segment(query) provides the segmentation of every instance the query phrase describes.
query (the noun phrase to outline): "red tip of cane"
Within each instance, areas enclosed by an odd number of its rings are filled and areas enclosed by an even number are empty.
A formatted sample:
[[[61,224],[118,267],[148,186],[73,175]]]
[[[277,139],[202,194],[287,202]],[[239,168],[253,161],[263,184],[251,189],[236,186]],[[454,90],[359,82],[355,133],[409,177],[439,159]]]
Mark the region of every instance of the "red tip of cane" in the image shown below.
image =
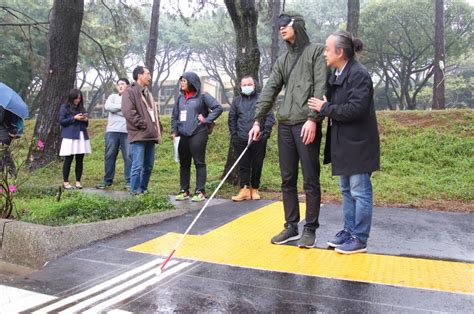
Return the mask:
[[[173,249],[173,250],[163,263],[160,268],[160,272],[159,273],[163,272],[164,269],[166,265],[169,261],[175,252],[175,249]]]

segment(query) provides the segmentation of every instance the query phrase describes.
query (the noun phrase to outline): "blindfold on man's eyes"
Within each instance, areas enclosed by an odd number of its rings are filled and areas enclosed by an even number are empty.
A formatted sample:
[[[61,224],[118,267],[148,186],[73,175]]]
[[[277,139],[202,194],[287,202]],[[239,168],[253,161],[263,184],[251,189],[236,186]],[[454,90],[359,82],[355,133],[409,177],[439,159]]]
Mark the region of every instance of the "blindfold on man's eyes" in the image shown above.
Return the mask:
[[[278,25],[279,27],[283,27],[292,26],[295,19],[288,15],[280,15],[278,19]]]

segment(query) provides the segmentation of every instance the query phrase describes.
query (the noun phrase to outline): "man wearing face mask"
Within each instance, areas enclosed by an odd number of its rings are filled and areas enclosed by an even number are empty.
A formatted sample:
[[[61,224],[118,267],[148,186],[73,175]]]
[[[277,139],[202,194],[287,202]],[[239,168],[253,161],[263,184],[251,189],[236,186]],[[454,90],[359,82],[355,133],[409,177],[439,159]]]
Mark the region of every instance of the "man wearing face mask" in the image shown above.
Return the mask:
[[[266,149],[267,141],[271,133],[272,127],[275,121],[272,110],[263,119],[263,127],[262,134],[258,141],[253,142],[246,153],[242,158],[239,164],[240,190],[238,194],[232,197],[232,201],[243,201],[252,199],[257,200],[261,198],[258,190],[260,186],[260,181]],[[256,86],[254,78],[250,76],[244,76],[241,81],[241,94],[233,100],[229,113],[228,124],[234,148],[236,154],[240,155],[245,148],[248,142],[248,133],[252,126],[254,121],[255,107],[258,96],[256,92]]]
[[[284,209],[285,222],[283,231],[273,237],[270,243],[277,244],[283,244],[292,241],[299,240],[297,246],[303,248],[310,248],[316,246],[316,237],[315,232],[319,225],[319,214],[321,197],[320,182],[320,166],[319,159],[321,136],[321,123],[324,118],[308,107],[308,99],[317,95],[321,98],[326,94],[329,71],[325,63],[323,45],[311,44],[305,28],[305,22],[302,16],[297,14],[281,14],[278,23],[281,37],[285,41],[288,50],[279,57],[273,66],[271,75],[260,95],[256,104],[255,121],[249,133],[249,138],[255,140],[261,136],[264,116],[271,110],[280,91],[285,88],[284,101],[277,107],[279,162],[282,181],[281,185]],[[297,187],[299,167],[300,162],[302,167],[303,179],[303,186],[306,202],[304,229],[302,233],[297,230],[300,219],[299,201]]]

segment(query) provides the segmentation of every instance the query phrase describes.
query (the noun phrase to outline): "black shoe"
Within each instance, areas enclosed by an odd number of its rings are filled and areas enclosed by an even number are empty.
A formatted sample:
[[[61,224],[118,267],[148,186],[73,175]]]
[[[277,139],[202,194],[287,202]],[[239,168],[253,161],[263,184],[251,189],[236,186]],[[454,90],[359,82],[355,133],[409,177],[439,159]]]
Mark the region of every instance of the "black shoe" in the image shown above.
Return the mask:
[[[291,227],[285,227],[285,229],[277,235],[272,238],[271,241],[272,244],[282,244],[300,239],[300,235],[298,234],[298,230]]]
[[[310,229],[305,227],[303,231],[302,235],[297,245],[301,248],[312,248],[316,246],[316,239],[315,230]]]
[[[97,189],[105,189],[113,184],[110,183],[102,182],[97,185],[96,186]]]

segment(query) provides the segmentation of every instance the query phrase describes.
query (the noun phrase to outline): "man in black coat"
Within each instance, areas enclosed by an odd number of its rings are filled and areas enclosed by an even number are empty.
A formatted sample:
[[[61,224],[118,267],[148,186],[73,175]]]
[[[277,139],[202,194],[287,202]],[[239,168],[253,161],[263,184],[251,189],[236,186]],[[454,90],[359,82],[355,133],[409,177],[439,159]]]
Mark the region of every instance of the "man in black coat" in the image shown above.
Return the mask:
[[[232,197],[232,201],[241,201],[253,199],[258,200],[261,198],[258,190],[260,185],[260,181],[266,150],[267,140],[269,137],[275,120],[272,110],[266,116],[263,122],[263,129],[262,134],[258,141],[253,142],[246,153],[242,158],[239,164],[240,190],[238,194]],[[233,100],[229,114],[228,125],[236,155],[240,155],[247,145],[248,141],[248,131],[252,128],[254,120],[255,108],[258,97],[254,78],[250,76],[244,76],[241,81],[241,94]]]
[[[379,137],[373,98],[373,86],[371,78],[366,69],[355,58],[355,53],[361,51],[363,45],[361,41],[345,31],[338,31],[329,36],[327,40],[324,54],[328,65],[337,69],[329,81],[330,87],[328,92],[329,100],[323,99],[311,98],[308,103],[310,108],[317,111],[323,116],[329,117],[329,121],[325,151],[325,163],[332,163],[332,174],[340,176],[340,186],[343,202],[342,206],[344,214],[344,226],[328,244],[340,253],[349,254],[367,251],[367,243],[371,226],[373,202],[373,195],[370,177],[372,172],[380,169],[380,150]]]

